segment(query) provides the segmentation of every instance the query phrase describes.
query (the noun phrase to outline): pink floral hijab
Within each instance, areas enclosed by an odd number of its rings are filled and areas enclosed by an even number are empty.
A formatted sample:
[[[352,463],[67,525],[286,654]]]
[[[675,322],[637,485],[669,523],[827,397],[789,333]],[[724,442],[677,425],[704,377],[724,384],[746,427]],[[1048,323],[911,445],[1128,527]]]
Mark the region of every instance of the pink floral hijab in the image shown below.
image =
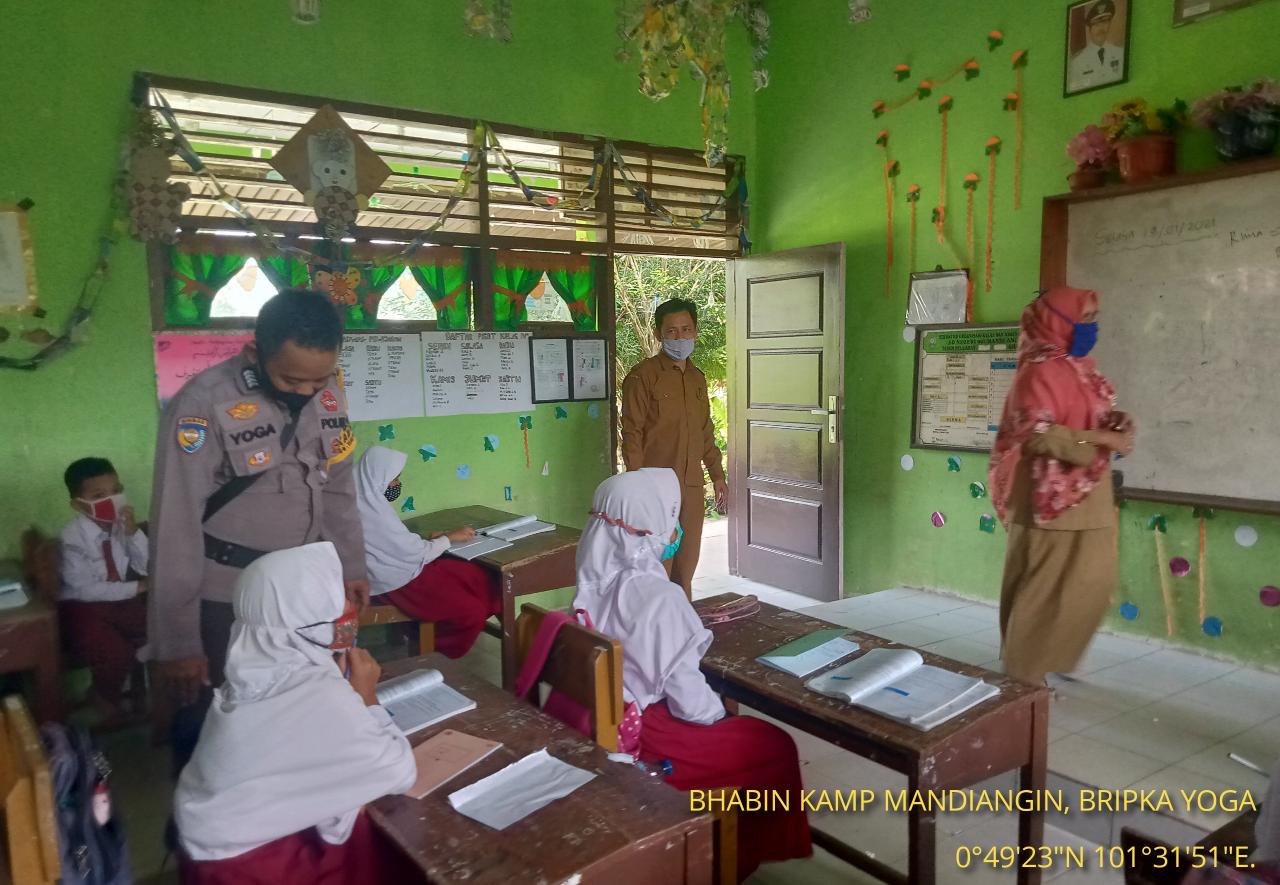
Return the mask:
[[[1002,522],[1008,524],[1007,508],[1025,443],[1035,434],[1043,432],[1055,424],[1085,431],[1103,428],[1114,406],[1115,390],[1099,371],[1093,358],[1069,356],[1073,325],[1098,304],[1095,291],[1060,287],[1048,291],[1029,305],[1022,314],[1016,378],[1006,401],[989,469],[989,482],[994,506]],[[1079,468],[1052,458],[1038,457],[1031,461],[1032,499],[1035,523],[1044,525],[1079,504],[1100,482],[1110,466],[1110,454],[1102,449],[1091,464]]]

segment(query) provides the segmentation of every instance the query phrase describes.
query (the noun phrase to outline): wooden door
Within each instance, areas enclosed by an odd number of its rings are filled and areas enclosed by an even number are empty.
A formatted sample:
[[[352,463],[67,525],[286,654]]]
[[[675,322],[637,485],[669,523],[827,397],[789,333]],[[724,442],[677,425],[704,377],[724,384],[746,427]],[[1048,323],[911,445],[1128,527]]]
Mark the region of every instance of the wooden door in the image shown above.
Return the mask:
[[[729,437],[731,494],[729,554],[730,572],[749,579],[825,601],[840,597],[842,530],[842,472],[841,441],[844,365],[844,245],[833,244],[732,261],[729,291]]]

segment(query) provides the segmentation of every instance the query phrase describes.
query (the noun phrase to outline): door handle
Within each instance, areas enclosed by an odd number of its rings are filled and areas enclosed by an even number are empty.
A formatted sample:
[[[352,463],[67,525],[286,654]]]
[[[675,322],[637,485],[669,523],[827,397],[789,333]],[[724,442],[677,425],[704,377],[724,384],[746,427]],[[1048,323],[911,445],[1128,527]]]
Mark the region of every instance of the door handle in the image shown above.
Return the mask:
[[[827,416],[828,442],[834,445],[838,440],[838,426],[839,400],[837,396],[833,395],[828,397],[828,409],[811,409],[811,414],[817,416]]]

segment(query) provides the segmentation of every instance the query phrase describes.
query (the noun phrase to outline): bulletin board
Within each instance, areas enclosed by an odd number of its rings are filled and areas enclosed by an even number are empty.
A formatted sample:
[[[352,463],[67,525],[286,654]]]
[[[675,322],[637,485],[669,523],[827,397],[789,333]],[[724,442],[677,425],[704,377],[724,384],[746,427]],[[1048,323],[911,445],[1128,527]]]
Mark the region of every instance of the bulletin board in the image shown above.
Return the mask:
[[[912,424],[912,446],[916,448],[979,452],[989,452],[993,447],[1006,398],[1016,372],[1016,358],[1019,328],[1016,324],[987,325],[929,325],[917,327]]]

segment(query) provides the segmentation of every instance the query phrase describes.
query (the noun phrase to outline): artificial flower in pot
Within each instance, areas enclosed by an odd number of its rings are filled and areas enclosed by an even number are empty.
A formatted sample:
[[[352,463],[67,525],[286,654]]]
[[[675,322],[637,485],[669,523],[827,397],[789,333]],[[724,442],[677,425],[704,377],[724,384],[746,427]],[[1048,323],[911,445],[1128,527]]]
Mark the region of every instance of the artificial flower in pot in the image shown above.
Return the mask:
[[[1096,125],[1091,124],[1079,133],[1067,144],[1066,151],[1068,155],[1075,163],[1077,168],[1068,178],[1070,189],[1076,191],[1102,186],[1106,183],[1108,170],[1114,167],[1115,159],[1115,151],[1105,132]]]
[[[1176,171],[1176,145],[1174,134],[1184,124],[1186,116],[1186,103],[1178,100],[1169,108],[1154,108],[1143,99],[1132,99],[1116,105],[1103,119],[1103,127],[1109,139],[1115,146],[1120,174],[1124,181],[1132,183],[1172,174]]]
[[[1224,160],[1233,161],[1273,154],[1280,136],[1280,84],[1268,77],[1255,81],[1249,88],[1231,87],[1201,98],[1193,105],[1191,116],[1193,123],[1214,132],[1216,151]]]

